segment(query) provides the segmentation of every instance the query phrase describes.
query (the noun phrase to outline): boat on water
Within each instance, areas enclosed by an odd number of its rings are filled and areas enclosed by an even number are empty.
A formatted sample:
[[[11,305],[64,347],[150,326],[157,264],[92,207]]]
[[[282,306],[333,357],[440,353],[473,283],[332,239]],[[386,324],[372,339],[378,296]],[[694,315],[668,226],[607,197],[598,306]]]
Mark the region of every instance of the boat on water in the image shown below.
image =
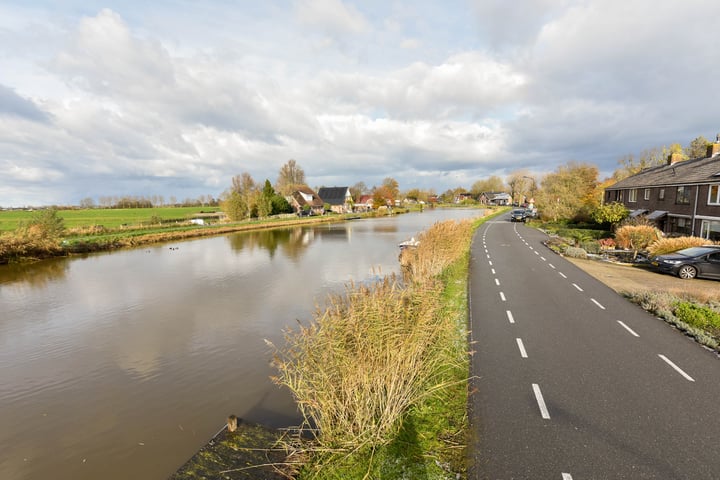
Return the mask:
[[[398,246],[399,246],[401,250],[407,248],[414,248],[418,246],[420,242],[413,237],[409,239],[399,243]]]

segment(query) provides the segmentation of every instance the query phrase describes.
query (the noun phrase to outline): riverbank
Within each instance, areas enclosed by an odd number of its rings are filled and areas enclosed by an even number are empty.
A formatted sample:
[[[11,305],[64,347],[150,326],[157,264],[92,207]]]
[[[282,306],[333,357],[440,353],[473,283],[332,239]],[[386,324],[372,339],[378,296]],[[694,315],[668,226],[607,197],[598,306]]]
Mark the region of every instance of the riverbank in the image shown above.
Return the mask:
[[[320,216],[301,217],[289,216],[232,223],[220,223],[201,226],[184,222],[166,225],[132,226],[111,229],[101,228],[90,229],[84,234],[71,233],[53,240],[44,235],[33,235],[32,231],[27,234],[21,235],[6,233],[0,236],[0,264],[31,262],[48,258],[122,249],[175,241],[247,231],[340,222],[373,216],[372,213],[342,215],[332,214]]]

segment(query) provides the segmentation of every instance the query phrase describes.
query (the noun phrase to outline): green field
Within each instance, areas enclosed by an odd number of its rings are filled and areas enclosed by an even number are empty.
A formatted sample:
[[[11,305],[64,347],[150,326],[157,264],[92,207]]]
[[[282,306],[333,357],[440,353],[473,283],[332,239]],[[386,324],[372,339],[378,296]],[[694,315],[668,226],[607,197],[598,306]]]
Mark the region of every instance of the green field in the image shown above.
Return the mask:
[[[168,207],[125,209],[93,209],[59,210],[58,215],[63,218],[66,228],[97,226],[102,226],[109,229],[118,228],[124,225],[137,225],[151,223],[151,219],[160,219],[164,222],[188,220],[201,213],[219,212],[219,207],[198,207]],[[15,230],[20,222],[30,220],[38,211],[14,210],[12,211],[0,211],[0,232]]]

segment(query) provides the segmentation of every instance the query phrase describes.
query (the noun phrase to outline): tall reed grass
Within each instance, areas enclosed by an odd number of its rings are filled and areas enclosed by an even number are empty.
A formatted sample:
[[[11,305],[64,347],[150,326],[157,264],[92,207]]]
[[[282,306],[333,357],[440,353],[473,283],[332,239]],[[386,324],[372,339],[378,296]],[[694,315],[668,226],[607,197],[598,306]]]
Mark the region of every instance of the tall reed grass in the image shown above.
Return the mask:
[[[473,227],[472,221],[438,223],[419,236],[419,247],[402,251],[403,278],[389,277],[373,285],[348,285],[344,294],[331,296],[325,308],[318,309],[312,321],[286,334],[286,345],[282,350],[276,349],[274,363],[279,373],[273,381],[290,389],[305,420],[300,431],[309,432],[314,440],[312,448],[319,451],[350,452],[389,444],[403,428],[408,412],[427,398],[448,387],[457,378],[447,373],[467,358],[466,347],[458,339],[458,318],[444,313],[442,273],[453,263],[467,258]],[[457,347],[462,348],[463,359],[458,360]]]
[[[648,253],[653,256],[671,253],[686,248],[711,244],[715,242],[699,237],[688,236],[686,237],[662,238],[652,243],[648,247]]]

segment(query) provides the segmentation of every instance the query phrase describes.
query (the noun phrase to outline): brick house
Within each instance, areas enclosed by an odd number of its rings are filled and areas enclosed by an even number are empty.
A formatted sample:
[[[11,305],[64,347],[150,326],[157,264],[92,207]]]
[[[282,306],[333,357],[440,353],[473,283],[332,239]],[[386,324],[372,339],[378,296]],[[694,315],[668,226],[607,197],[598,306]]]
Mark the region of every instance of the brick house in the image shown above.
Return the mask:
[[[659,229],[669,236],[693,235],[713,240],[720,240],[720,134],[717,141],[708,147],[707,157],[683,161],[680,154],[672,154],[665,165],[649,168],[622,180],[604,190],[604,203],[618,202],[625,205],[631,212],[631,217],[645,215],[647,219],[653,221]]]

